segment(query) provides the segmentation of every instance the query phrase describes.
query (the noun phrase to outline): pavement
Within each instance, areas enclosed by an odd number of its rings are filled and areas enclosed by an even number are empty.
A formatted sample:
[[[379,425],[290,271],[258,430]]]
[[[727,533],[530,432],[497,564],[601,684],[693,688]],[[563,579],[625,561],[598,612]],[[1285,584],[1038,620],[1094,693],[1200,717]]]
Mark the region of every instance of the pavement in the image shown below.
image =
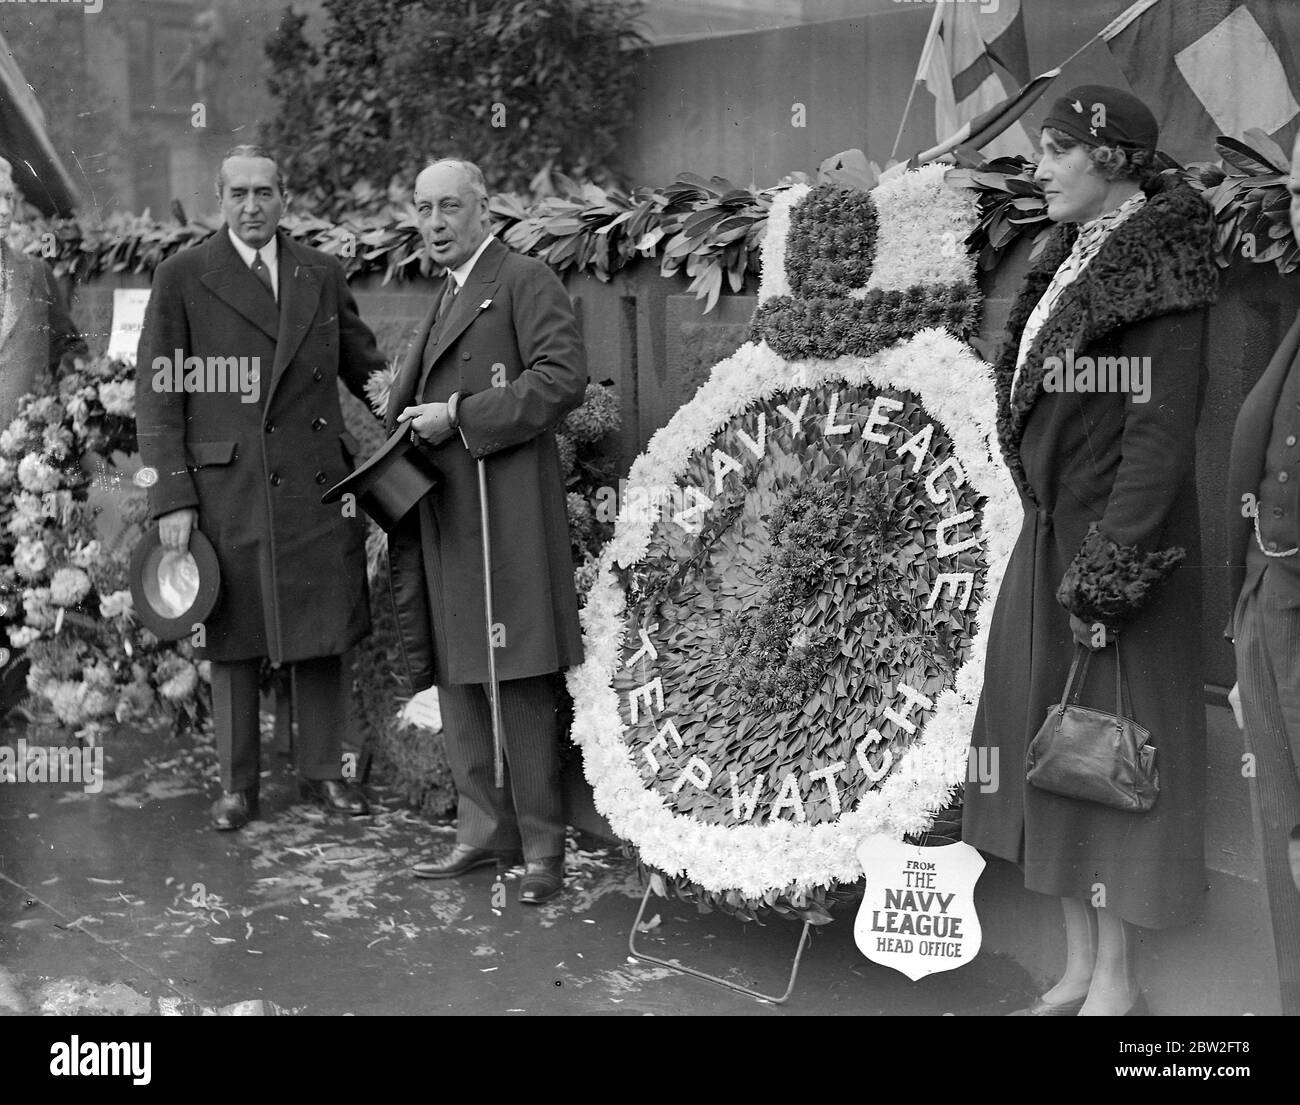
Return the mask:
[[[541,908],[516,904],[519,868],[502,876],[487,868],[455,881],[416,881],[407,871],[413,860],[454,839],[454,825],[432,823],[404,807],[381,786],[368,786],[376,811],[368,818],[338,819],[299,801],[289,764],[264,745],[261,818],[235,834],[210,830],[206,814],[216,786],[215,755],[209,738],[121,729],[106,741],[103,789],[93,794],[77,783],[0,782],[0,1013],[50,1015],[432,1015],[715,1014],[1000,1015],[1034,997],[1033,979],[1008,956],[985,953],[966,966],[915,982],[866,960],[853,944],[851,911],[813,932],[790,1002],[779,1007],[629,955],[627,940],[643,892],[634,865],[617,847],[577,834],[569,840],[567,892]],[[778,917],[761,927],[656,896],[648,905],[636,945],[643,954],[677,961],[770,995],[783,991],[801,929]],[[10,725],[0,731],[0,744],[53,742]]]

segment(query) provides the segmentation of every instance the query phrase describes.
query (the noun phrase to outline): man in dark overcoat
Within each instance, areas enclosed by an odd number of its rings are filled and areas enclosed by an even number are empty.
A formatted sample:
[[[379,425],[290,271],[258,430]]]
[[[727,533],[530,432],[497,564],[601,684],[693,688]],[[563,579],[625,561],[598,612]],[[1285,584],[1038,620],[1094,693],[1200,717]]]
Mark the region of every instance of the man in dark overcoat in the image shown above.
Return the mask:
[[[1254,769],[1247,777],[1262,860],[1278,967],[1280,1004],[1284,1015],[1300,1015],[1300,314],[1244,403],[1236,421],[1229,468],[1227,509],[1230,593],[1236,604],[1226,633],[1234,640],[1238,683],[1232,696],[1244,727],[1247,748],[1255,758]],[[1300,241],[1300,137],[1292,151],[1290,220],[1293,234]]]
[[[198,655],[211,660],[213,707],[223,791],[212,811],[216,829],[237,829],[257,813],[259,769],[258,690],[261,664],[290,665],[299,725],[295,753],[302,795],[342,814],[368,813],[362,792],[341,778],[341,726],[347,714],[342,655],[370,631],[365,582],[364,523],[352,509],[321,505],[322,492],[351,472],[357,445],[344,427],[337,386],[340,379],[361,398],[368,375],[385,365],[371,332],[362,322],[338,261],[277,231],[285,201],[278,165],[267,151],[244,145],[226,155],[217,180],[226,225],[201,246],[178,253],[157,267],[137,359],[136,403],[142,461],[157,472],[149,503],[165,546],[184,550],[195,525],[209,538],[217,553],[223,589],[217,607],[197,635]]]
[[[429,255],[448,271],[394,384],[388,410],[388,427],[406,422],[442,479],[390,537],[391,566],[398,616],[415,690],[437,684],[450,764],[458,791],[458,843],[449,855],[416,865],[417,876],[451,878],[522,852],[527,863],[519,900],[532,905],[546,901],[562,889],[565,828],[559,783],[556,673],[582,660],[562,473],[552,428],[583,399],[587,376],[583,347],[567,293],[546,264],[512,253],[489,233],[486,190],[480,170],[466,161],[440,161],[420,172],[413,197]],[[502,706],[505,788],[495,788],[478,470],[480,458],[486,463],[494,599],[492,638]]]
[[[9,162],[0,156],[0,429],[6,428],[17,412],[20,398],[27,393],[49,391],[55,384],[64,358],[87,353],[87,347],[72,322],[52,269],[46,261],[14,251],[6,240],[19,198]]]

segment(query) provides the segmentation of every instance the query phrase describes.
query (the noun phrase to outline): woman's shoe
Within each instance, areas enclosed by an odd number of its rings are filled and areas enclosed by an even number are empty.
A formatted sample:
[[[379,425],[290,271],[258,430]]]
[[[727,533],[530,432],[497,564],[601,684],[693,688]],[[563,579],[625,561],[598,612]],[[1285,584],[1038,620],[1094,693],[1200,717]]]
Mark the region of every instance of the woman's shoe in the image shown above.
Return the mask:
[[[1086,998],[1086,994],[1077,998],[1062,1002],[1049,1002],[1040,997],[1031,1006],[1013,1011],[1007,1016],[1077,1016]]]
[[[1131,1007],[1122,1015],[1127,1017],[1138,1016],[1152,1016],[1143,993],[1140,990]]]

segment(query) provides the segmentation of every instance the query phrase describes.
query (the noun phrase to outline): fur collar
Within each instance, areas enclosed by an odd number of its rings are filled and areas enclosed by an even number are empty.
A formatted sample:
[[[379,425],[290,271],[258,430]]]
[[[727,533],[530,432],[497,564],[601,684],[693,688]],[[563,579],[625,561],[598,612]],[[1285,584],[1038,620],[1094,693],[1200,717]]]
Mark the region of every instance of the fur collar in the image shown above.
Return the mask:
[[[998,434],[1004,458],[1017,485],[1029,495],[1018,447],[1029,415],[1042,392],[1047,352],[1061,355],[1071,347],[1079,356],[1097,341],[1121,327],[1164,314],[1204,306],[1214,301],[1218,274],[1213,256],[1214,222],[1212,210],[1197,191],[1184,182],[1161,178],[1147,194],[1146,203],[1110,233],[1094,258],[1074,282],[1066,288],[1036,336],[1026,358],[1014,395],[1010,394],[1022,331],[1033,309],[1072,246],[1078,231],[1075,225],[1060,225],[1052,232],[1040,258],[1028,274],[1008,317],[1006,339],[994,367]]]

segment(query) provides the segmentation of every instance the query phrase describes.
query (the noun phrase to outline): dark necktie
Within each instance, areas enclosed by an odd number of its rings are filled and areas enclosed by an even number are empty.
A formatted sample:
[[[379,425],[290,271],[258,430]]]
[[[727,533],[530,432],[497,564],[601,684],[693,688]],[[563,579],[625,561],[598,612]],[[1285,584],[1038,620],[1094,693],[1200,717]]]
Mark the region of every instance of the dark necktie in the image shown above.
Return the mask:
[[[447,277],[447,284],[440,302],[435,319],[435,325],[440,324],[450,310],[457,293],[457,287],[454,277],[449,273]]]
[[[260,251],[257,251],[251,269],[264,286],[269,294],[275,299],[275,294],[269,270],[262,258]]]

